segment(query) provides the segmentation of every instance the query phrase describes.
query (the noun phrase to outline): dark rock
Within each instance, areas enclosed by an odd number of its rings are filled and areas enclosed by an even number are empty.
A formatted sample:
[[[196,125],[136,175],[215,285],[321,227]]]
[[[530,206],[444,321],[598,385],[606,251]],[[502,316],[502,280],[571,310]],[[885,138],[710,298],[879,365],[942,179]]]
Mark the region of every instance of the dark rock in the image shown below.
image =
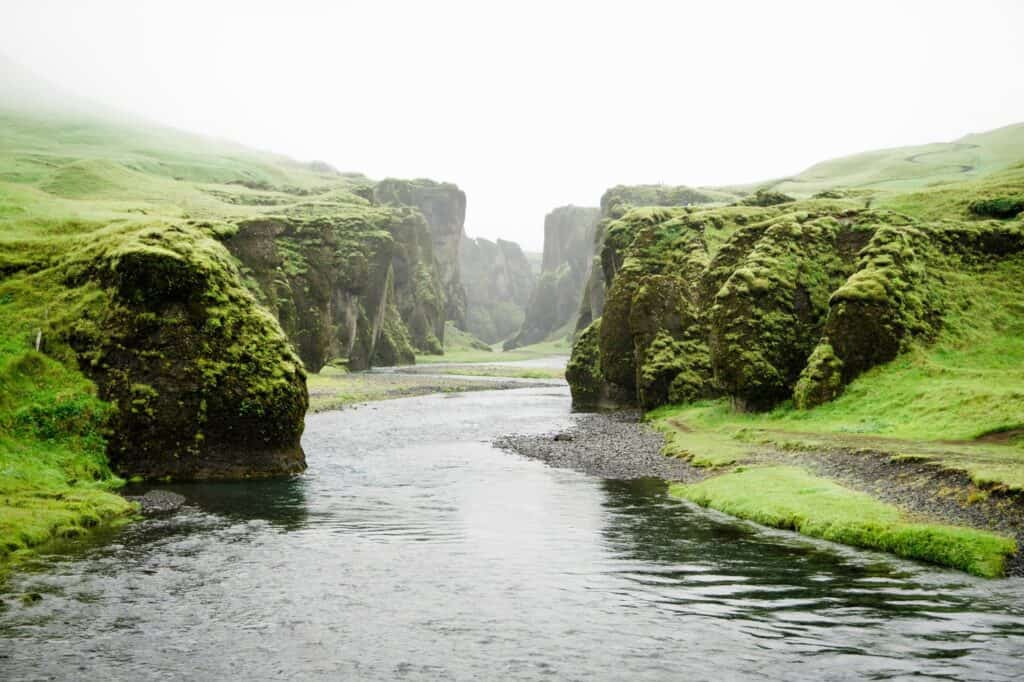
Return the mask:
[[[140,496],[124,496],[127,500],[139,503],[143,514],[150,515],[164,514],[176,511],[182,507],[186,502],[186,498],[179,494],[173,492],[161,490],[151,490]]]

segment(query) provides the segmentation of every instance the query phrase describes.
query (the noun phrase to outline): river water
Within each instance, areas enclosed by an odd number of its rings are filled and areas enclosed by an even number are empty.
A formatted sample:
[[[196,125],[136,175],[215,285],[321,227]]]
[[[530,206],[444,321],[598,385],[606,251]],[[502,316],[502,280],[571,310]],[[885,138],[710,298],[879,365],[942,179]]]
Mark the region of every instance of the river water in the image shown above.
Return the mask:
[[[1024,673],[1024,579],[991,581],[767,530],[670,500],[661,481],[612,482],[546,466],[491,447],[489,440],[504,433],[546,432],[567,427],[571,419],[567,389],[547,387],[403,399],[308,417],[305,441],[310,468],[305,475],[284,481],[177,486],[191,504],[175,516],[147,519],[45,558],[10,579],[0,609],[0,679],[220,679],[576,679],[580,680],[753,679],[1020,679]],[[20,596],[31,592],[43,598],[27,605]]]

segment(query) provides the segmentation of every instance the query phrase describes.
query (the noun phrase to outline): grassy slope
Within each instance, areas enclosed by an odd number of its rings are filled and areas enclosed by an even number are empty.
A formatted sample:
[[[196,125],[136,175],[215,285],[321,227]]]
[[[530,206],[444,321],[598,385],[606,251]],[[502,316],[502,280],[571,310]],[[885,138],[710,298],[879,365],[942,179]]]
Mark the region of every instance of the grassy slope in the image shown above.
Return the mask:
[[[749,185],[721,188],[730,191],[750,192],[759,187],[766,187],[797,196],[807,196],[830,188],[841,187],[903,192],[930,186],[973,180],[1009,167],[1024,158],[1024,124],[1016,124],[991,131],[968,135],[952,142],[878,150],[821,162],[792,177]]]
[[[81,375],[67,349],[48,348],[62,363],[32,351],[36,331],[58,315],[71,316],[89,291],[67,288],[55,267],[87,246],[110,250],[133,240],[144,230],[178,223],[199,237],[227,228],[226,221],[267,212],[294,211],[313,213],[361,203],[348,189],[364,180],[358,176],[344,177],[279,157],[168,129],[153,128],[81,115],[0,110],[0,275],[0,392],[0,558],[58,536],[72,535],[103,520],[130,513],[130,505],[110,491],[121,483],[106,468],[102,423],[107,407],[95,397],[95,387]]]
[[[495,344],[490,351],[485,351],[469,346],[458,346],[446,347],[444,356],[426,355],[417,355],[416,360],[417,364],[460,363],[500,363],[534,359],[553,356],[568,356],[571,350],[570,342],[564,337],[554,341],[547,341],[527,346],[521,347],[511,351],[501,351],[501,344]]]

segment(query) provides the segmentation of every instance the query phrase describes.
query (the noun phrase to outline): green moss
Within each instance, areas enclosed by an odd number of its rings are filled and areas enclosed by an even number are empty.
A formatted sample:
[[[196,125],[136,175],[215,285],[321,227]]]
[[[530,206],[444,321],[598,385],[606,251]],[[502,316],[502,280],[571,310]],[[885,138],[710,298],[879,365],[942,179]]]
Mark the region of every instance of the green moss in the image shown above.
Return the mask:
[[[601,402],[603,379],[599,346],[601,319],[599,318],[585,329],[574,344],[565,375],[570,385],[574,406],[596,406]]]
[[[833,400],[841,391],[843,386],[842,370],[843,366],[842,360],[837,357],[831,345],[826,341],[818,344],[809,359],[794,389],[794,403],[798,409],[809,409]]]
[[[671,494],[735,516],[773,527],[796,531],[809,536],[864,548],[886,551],[905,557],[957,568],[980,576],[995,577],[1003,575],[1006,558],[1018,550],[1013,540],[993,533],[962,527],[918,523],[908,520],[897,508],[794,467],[764,467],[721,475],[696,484],[671,486]]]
[[[751,447],[735,440],[727,435],[711,431],[693,431],[676,428],[659,420],[653,424],[665,434],[665,443],[660,453],[666,456],[683,459],[698,467],[711,468],[728,466],[744,460],[751,454]]]
[[[1013,218],[1024,211],[1024,196],[1016,196],[1014,197],[1001,197],[990,199],[981,199],[973,201],[968,205],[968,209],[972,214],[982,217],[990,217],[1000,219],[1008,219]]]
[[[760,238],[716,294],[710,313],[711,323],[709,338],[712,364],[717,385],[747,408],[764,409],[789,396],[798,377],[820,336],[828,308],[829,294],[843,277],[846,266],[839,254],[837,244],[843,228],[835,219],[828,217],[800,222],[798,216],[788,215],[773,222],[765,229]]]

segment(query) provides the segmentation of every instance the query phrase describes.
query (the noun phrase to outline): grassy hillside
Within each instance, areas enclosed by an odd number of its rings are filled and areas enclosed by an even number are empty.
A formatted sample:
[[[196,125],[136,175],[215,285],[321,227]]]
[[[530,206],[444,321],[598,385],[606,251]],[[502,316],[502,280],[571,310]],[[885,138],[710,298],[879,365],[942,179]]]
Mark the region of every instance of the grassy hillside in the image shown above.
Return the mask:
[[[750,185],[724,187],[719,190],[737,192],[751,192],[755,189],[765,187],[796,196],[808,196],[837,187],[879,191],[883,193],[902,192],[937,185],[974,180],[1019,163],[1024,156],[1024,122],[981,133],[970,134],[951,142],[878,150],[821,162],[794,176]]]
[[[173,293],[198,285],[212,288],[188,296],[197,303],[208,296],[204,324],[222,325],[202,331],[205,341],[181,341],[233,366],[203,365],[197,380],[220,396],[230,389],[225,369],[243,378],[252,402],[260,399],[250,379],[279,361],[259,354],[285,343],[275,322],[258,311],[229,255],[219,243],[236,221],[269,213],[308,216],[360,211],[368,202],[355,193],[368,183],[359,175],[342,175],[322,164],[306,164],[224,142],[167,129],[89,115],[4,108],[0,110],[0,557],[60,536],[72,536],[100,522],[130,513],[130,505],[110,491],[121,483],[111,470],[105,452],[114,405],[99,398],[96,385],[78,370],[83,344],[94,344],[94,357],[102,358],[103,320],[113,310],[129,311],[113,300],[110,292],[128,287],[128,263],[140,263],[137,310],[122,320],[132,328],[168,329],[158,320],[147,321],[137,313],[154,287]],[[138,378],[127,387],[122,407],[142,418],[164,397]],[[236,331],[257,342],[265,332],[277,336],[257,349],[229,340]],[[256,364],[251,373],[231,353],[240,352]],[[160,350],[152,349],[147,364],[160,363]],[[40,334],[42,354],[33,349]]]

